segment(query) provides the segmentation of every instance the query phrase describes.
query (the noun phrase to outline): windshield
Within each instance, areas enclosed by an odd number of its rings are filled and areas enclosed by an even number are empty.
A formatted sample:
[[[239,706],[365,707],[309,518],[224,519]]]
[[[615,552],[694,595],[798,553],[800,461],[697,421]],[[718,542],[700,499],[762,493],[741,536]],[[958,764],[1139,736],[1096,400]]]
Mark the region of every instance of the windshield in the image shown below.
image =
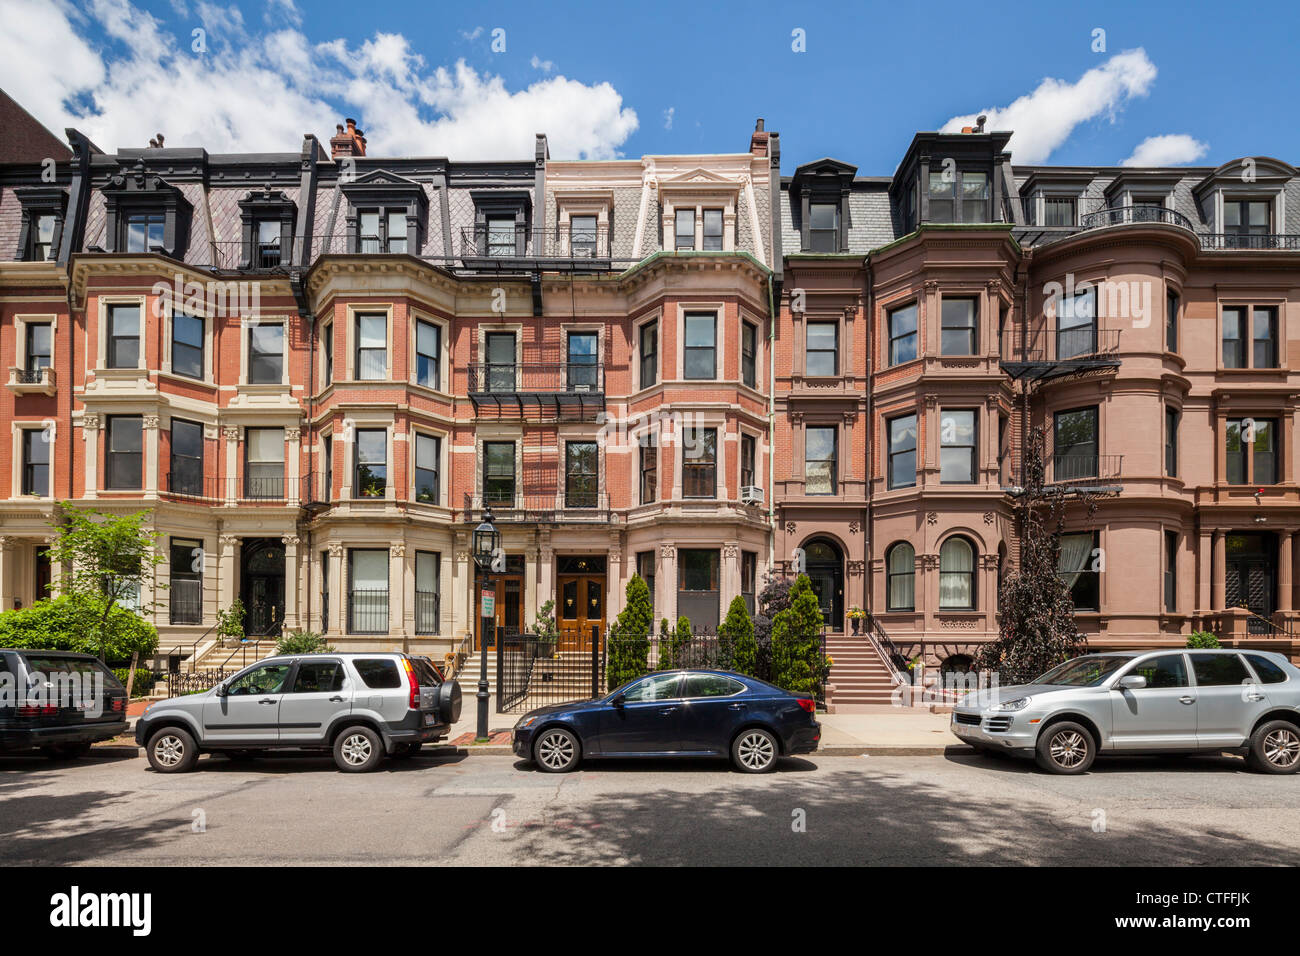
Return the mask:
[[[1084,687],[1096,686],[1121,667],[1131,661],[1132,657],[1108,656],[1088,656],[1074,659],[1057,666],[1029,683]]]

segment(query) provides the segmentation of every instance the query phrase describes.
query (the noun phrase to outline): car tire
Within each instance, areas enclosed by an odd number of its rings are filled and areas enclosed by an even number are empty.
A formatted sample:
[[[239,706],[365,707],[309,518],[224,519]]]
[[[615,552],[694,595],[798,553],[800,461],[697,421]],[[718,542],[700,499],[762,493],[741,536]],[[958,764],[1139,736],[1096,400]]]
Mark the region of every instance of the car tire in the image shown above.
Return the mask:
[[[1071,775],[1082,774],[1090,768],[1096,756],[1096,744],[1090,732],[1083,725],[1070,721],[1063,721],[1049,725],[1039,736],[1036,748],[1036,759],[1039,767],[1054,774]]]
[[[147,744],[146,755],[150,764],[157,773],[179,773],[191,771],[194,767],[199,755],[197,745],[193,737],[184,729],[173,727],[165,727],[152,734]]]
[[[1274,720],[1261,725],[1251,736],[1247,758],[1248,766],[1257,772],[1279,775],[1296,773],[1300,766],[1300,728],[1288,721]]]
[[[772,733],[762,728],[751,727],[741,731],[733,741],[731,747],[731,760],[736,769],[745,773],[766,773],[774,771],[780,752],[778,742]]]
[[[87,755],[90,751],[91,743],[82,743],[55,745],[43,748],[40,753],[53,761],[66,761],[75,760]]]
[[[533,746],[533,760],[541,771],[551,773],[561,773],[573,771],[581,761],[581,745],[575,734],[563,727],[550,727],[539,735]]]
[[[376,768],[384,756],[384,746],[379,734],[371,728],[361,725],[357,725],[343,730],[334,741],[333,752],[336,765],[340,771],[351,773],[369,772]]]

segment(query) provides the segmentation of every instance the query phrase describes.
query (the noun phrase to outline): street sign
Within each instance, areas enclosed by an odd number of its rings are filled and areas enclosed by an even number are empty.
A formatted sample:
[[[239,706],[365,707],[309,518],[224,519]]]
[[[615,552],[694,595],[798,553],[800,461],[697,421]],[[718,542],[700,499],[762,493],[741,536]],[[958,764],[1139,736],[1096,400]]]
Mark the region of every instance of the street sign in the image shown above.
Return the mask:
[[[483,589],[481,593],[482,610],[481,617],[488,618],[494,618],[495,614],[495,590]]]

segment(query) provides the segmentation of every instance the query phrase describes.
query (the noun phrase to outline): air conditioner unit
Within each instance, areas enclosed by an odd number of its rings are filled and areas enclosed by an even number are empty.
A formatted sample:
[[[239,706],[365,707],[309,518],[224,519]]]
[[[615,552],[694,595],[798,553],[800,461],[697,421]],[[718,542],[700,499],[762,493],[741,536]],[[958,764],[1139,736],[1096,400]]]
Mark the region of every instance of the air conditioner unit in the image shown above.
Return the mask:
[[[764,493],[762,488],[758,486],[742,486],[740,493],[742,503],[749,504],[762,504],[764,500]]]

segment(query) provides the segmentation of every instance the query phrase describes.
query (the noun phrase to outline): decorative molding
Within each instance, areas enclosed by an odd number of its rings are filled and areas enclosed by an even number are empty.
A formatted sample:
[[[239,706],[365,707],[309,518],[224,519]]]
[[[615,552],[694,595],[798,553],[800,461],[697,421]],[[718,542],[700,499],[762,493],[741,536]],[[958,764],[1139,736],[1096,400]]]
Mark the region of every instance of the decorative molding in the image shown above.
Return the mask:
[[[990,511],[985,511],[983,517],[984,523],[988,525],[992,525],[995,520],[995,516],[994,512]]]
[[[736,559],[739,555],[739,550],[738,546],[731,544],[723,546],[722,553],[724,558],[731,560]]]
[[[285,429],[285,436],[288,441],[296,442],[300,440],[301,436],[301,432],[299,428],[294,427]]]
[[[142,418],[142,425],[145,430],[157,430],[160,426],[160,419],[158,415],[144,415]]]
[[[659,550],[661,559],[675,559],[677,550],[675,546],[671,545],[661,545]]]
[[[395,542],[390,545],[390,557],[404,558],[406,554],[406,545],[402,542]]]
[[[931,511],[927,513],[927,523],[932,526],[938,524],[938,515],[936,511]]]
[[[861,560],[848,560],[846,564],[847,573],[854,575],[859,575],[864,573],[865,569],[865,561]]]
[[[283,535],[281,538],[282,544],[287,548],[296,548],[301,540],[298,535]]]
[[[338,558],[342,557],[344,549],[342,544],[336,543],[328,545],[328,552],[332,558]]]
[[[228,425],[223,427],[223,435],[226,440],[232,442],[237,442],[239,439],[239,426]]]
[[[95,415],[84,415],[82,419],[82,426],[84,430],[91,431],[99,430],[101,424],[99,416]]]

